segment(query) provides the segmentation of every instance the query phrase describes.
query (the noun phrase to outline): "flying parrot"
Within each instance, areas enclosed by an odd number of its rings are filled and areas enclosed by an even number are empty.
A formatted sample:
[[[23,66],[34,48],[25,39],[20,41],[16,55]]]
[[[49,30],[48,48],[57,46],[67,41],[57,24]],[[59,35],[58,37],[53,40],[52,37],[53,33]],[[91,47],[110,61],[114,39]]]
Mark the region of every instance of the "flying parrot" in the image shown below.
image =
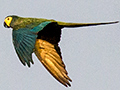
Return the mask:
[[[87,26],[92,26],[101,25],[118,23],[118,21],[113,22],[97,23],[70,23],[58,21],[56,21],[52,19],[34,18],[25,18],[13,15],[9,15],[11,16],[7,16],[4,21],[4,27],[8,28],[12,28],[12,35],[14,47],[17,54],[21,62],[24,66],[27,64],[29,68],[31,63],[34,64],[33,60],[32,59],[32,53],[36,53],[35,54],[40,61],[44,66],[50,73],[53,77],[65,86],[71,86],[70,82],[72,81],[68,75],[68,73],[66,70],[66,68],[64,63],[62,60],[61,52],[60,50],[59,43],[61,35],[61,29],[66,28],[82,27]]]

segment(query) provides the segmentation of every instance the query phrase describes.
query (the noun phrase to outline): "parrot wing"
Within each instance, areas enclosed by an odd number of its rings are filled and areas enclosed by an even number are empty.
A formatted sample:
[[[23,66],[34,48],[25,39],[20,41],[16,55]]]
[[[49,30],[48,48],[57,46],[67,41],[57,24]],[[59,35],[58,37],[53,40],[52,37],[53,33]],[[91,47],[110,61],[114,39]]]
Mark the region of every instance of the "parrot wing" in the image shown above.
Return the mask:
[[[47,24],[52,23],[50,22],[44,22],[40,24],[32,29],[27,28],[26,26],[26,28],[22,28],[17,30],[13,30],[13,34],[12,32],[13,37],[13,41],[14,47],[16,51],[19,58],[23,65],[26,65],[26,62],[29,68],[30,66],[30,61],[33,65],[32,55],[34,48],[37,36],[37,33],[44,28]]]
[[[18,56],[20,60],[23,64],[24,65],[25,65],[25,61],[30,68],[30,62],[33,63],[32,56],[32,54],[34,47],[37,35],[33,34],[29,32],[31,30],[24,28],[26,29],[13,30],[13,43]]]
[[[45,67],[52,75],[54,78],[55,78],[61,83],[67,87],[67,85],[71,86],[69,82],[70,81],[72,81],[67,74],[68,74],[65,68],[65,64],[63,63],[62,58],[59,54],[58,52],[60,52],[60,49],[58,45],[54,45],[50,43],[45,40],[39,39],[36,40],[35,49],[35,53],[38,58],[40,61]]]
[[[67,86],[71,86],[69,82],[70,81],[72,81],[69,77],[65,67],[65,65],[62,60],[61,52],[59,47],[58,44],[60,40],[61,34],[61,29],[64,27],[62,27],[55,22],[53,22],[51,23],[45,27],[44,28],[43,30],[38,33],[38,35],[35,46],[35,51],[34,51],[36,55],[40,61],[44,66],[51,74],[54,78],[67,87]]]

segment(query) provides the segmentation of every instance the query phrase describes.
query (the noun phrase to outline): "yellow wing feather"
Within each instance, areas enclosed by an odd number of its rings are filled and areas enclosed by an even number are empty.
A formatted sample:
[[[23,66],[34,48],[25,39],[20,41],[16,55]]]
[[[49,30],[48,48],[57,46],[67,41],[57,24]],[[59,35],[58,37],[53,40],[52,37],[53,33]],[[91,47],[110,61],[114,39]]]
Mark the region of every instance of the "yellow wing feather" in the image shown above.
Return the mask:
[[[67,87],[67,86],[71,86],[69,82],[70,81],[72,81],[67,74],[68,74],[65,68],[65,64],[63,62],[61,58],[55,49],[53,44],[50,43],[46,41],[41,39],[37,39],[36,41],[35,48],[35,53],[38,58],[40,61],[45,67],[52,75],[54,78],[55,78],[61,83]]]

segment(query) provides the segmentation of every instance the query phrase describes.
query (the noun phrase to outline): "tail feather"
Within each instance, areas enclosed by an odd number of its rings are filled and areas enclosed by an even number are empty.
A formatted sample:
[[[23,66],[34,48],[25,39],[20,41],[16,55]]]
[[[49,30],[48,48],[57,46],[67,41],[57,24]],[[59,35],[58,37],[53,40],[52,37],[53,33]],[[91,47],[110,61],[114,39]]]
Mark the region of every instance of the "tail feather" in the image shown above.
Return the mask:
[[[113,24],[120,22],[118,21],[112,21],[114,22],[109,22],[97,23],[71,23],[61,22],[57,22],[58,24],[59,25],[63,27],[68,27],[66,28],[73,27],[79,27],[92,26],[100,25]]]

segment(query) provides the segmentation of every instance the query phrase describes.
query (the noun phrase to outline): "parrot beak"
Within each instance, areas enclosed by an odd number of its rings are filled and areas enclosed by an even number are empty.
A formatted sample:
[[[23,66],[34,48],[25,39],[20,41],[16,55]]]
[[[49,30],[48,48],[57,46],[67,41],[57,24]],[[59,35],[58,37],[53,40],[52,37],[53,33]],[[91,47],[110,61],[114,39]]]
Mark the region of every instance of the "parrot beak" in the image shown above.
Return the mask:
[[[4,27],[6,28],[10,28],[10,26],[8,26],[4,21]]]

